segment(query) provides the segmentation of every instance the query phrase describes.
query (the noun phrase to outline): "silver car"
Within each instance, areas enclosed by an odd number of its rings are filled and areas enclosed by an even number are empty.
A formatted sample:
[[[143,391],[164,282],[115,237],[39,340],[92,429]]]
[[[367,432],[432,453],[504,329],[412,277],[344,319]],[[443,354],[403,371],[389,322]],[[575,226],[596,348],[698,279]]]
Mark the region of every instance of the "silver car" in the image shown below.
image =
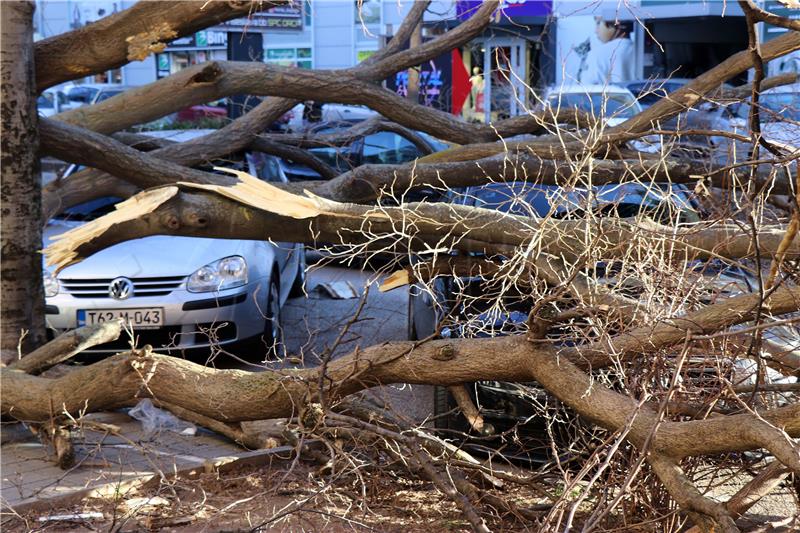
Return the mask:
[[[228,345],[244,340],[262,356],[270,350],[279,352],[281,307],[291,292],[301,289],[305,274],[304,246],[294,243],[163,236],[152,236],[117,244],[64,269],[56,276],[45,270],[45,282],[47,322],[54,334],[70,328],[100,323],[121,318],[130,325],[139,347],[148,344],[163,352]],[[45,247],[53,237],[111,211],[120,198],[106,197],[75,206],[50,221],[45,230]],[[258,166],[269,160],[261,154],[246,154],[247,167],[254,176],[274,175]],[[130,337],[97,347],[92,352],[111,353],[129,348]],[[179,133],[180,141],[204,132],[191,131]]]

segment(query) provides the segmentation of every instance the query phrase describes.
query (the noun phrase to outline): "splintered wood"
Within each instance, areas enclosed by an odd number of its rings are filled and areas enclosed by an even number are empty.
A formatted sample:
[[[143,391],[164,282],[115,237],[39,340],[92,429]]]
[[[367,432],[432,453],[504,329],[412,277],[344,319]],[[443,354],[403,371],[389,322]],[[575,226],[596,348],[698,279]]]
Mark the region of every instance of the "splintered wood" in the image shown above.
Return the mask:
[[[45,258],[48,266],[56,266],[56,273],[79,261],[77,251],[79,246],[104,234],[108,229],[114,225],[134,220],[153,211],[178,193],[178,187],[168,186],[144,191],[117,205],[115,211],[60,235],[53,237],[53,242],[44,251]]]

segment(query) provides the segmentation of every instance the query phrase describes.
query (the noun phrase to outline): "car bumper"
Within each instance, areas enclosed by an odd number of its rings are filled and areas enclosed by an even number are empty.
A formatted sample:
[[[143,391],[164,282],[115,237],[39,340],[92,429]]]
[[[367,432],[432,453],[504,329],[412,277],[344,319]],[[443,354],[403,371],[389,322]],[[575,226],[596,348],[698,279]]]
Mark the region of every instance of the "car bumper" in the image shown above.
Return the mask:
[[[262,334],[264,330],[267,292],[266,283],[262,280],[245,286],[213,293],[193,293],[179,288],[165,296],[135,297],[122,301],[110,298],[77,298],[66,292],[46,299],[47,309],[47,325],[55,335],[79,326],[78,317],[79,311],[102,309],[120,310],[125,309],[156,308],[163,309],[163,326],[155,328],[133,327],[136,348],[149,344],[159,351],[166,352],[207,348],[213,345],[225,345]],[[92,348],[87,353],[113,353],[130,348],[131,335],[123,333],[119,340]]]

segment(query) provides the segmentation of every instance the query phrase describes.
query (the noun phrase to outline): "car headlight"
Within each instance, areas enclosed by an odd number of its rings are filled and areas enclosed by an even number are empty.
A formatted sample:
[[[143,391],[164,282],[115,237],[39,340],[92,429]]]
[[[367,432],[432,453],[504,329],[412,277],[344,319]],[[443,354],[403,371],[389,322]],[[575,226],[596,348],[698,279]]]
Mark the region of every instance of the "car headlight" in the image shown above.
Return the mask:
[[[207,292],[233,288],[245,285],[247,282],[247,265],[244,258],[240,256],[231,256],[219,260],[204,266],[193,273],[189,278],[187,284],[187,290],[190,292]]]
[[[45,269],[43,272],[43,281],[45,297],[53,297],[57,295],[59,291],[59,284],[56,278],[50,271]]]

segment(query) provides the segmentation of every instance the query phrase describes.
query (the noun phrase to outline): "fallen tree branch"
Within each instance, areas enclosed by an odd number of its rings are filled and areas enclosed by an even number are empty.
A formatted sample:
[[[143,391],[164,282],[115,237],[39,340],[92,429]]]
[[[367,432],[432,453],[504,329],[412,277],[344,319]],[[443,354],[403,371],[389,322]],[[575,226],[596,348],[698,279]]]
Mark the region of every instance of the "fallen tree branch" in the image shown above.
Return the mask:
[[[399,207],[365,206],[333,202],[319,198],[294,195],[239,172],[242,181],[232,186],[182,184],[178,187],[152,189],[136,196],[126,206],[152,205],[152,211],[137,214],[139,218],[126,215],[123,208],[60,236],[58,243],[47,248],[48,262],[60,268],[118,242],[155,234],[247,239],[274,238],[292,242],[362,242],[370,236],[383,236],[396,246],[413,247],[415,242],[471,251],[481,247],[483,252],[504,251],[503,246],[533,245],[533,249],[567,259],[581,260],[585,251],[585,239],[590,235],[596,243],[598,257],[612,258],[629,254],[636,246],[648,254],[657,249],[673,261],[715,257],[747,257],[754,252],[749,234],[734,226],[701,226],[675,230],[649,221],[633,222],[626,219],[566,220],[516,216],[492,210],[453,204],[414,203]],[[784,233],[780,227],[759,230],[759,251],[766,256],[775,255]],[[800,242],[796,241],[786,250],[787,258],[800,257]],[[228,178],[192,170],[199,176],[196,181]],[[404,236],[394,236],[399,221],[406,228]],[[133,155],[131,161],[139,161],[143,155],[125,146]],[[167,172],[177,165],[158,162]],[[91,242],[82,241],[91,234]],[[155,205],[150,199],[161,198]]]
[[[115,321],[96,325],[88,326],[64,332],[53,340],[7,366],[11,369],[18,370],[33,375],[39,374],[51,367],[68,360],[85,350],[98,345],[118,339],[122,331],[122,321]]]
[[[103,18],[91,24],[72,31],[38,41],[35,45],[36,84],[39,92],[63,82],[111,70],[136,60],[143,60],[152,53],[161,51],[169,41],[192,34],[199,30],[278,5],[286,4],[286,0],[253,1],[216,1],[201,3],[174,1],[139,2],[129,8]]]

